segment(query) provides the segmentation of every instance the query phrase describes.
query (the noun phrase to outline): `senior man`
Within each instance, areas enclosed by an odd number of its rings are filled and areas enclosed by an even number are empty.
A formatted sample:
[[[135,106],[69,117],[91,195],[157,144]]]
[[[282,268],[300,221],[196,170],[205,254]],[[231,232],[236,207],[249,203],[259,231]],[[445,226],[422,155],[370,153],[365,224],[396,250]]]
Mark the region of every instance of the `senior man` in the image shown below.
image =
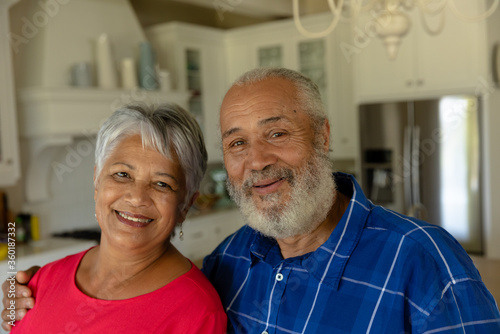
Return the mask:
[[[218,291],[229,318],[231,331],[237,333],[450,333],[458,332],[500,333],[500,315],[494,299],[484,285],[471,260],[455,239],[438,226],[425,223],[372,204],[365,196],[354,178],[343,173],[333,173],[328,157],[330,128],[317,88],[309,79],[294,71],[283,69],[257,69],[245,74],[230,88],[223,101],[220,113],[222,144],[230,194],[239,206],[248,224],[225,240],[204,262],[203,269]]]
[[[286,69],[256,69],[245,74],[230,88],[223,101],[220,114],[222,144],[230,194],[237,203],[248,224],[229,237],[204,261],[203,270],[218,291],[229,319],[228,332],[237,333],[500,333],[500,315],[494,299],[484,285],[471,260],[455,239],[441,228],[374,205],[366,198],[356,180],[350,175],[333,172],[328,158],[330,127],[316,85],[299,73]],[[25,305],[31,299],[19,299],[19,305]],[[18,286],[20,293],[27,290]]]

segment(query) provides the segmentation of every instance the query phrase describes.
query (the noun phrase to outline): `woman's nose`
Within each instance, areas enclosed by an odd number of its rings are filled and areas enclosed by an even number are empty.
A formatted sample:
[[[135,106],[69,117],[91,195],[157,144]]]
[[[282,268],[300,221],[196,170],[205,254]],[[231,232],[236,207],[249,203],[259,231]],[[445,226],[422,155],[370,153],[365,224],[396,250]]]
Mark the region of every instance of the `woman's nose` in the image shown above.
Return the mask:
[[[151,201],[150,191],[151,187],[147,184],[142,182],[135,182],[129,185],[127,190],[126,199],[132,206],[136,207],[145,206],[150,206],[152,199]]]

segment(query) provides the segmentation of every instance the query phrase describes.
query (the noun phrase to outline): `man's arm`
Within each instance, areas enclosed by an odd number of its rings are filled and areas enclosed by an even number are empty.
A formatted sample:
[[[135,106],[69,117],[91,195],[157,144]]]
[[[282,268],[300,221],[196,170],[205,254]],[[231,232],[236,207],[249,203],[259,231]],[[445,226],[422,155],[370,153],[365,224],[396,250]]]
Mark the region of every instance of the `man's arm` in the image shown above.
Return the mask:
[[[34,266],[25,271],[20,271],[16,273],[15,294],[15,298],[9,298],[9,294],[12,294],[11,290],[11,282],[6,280],[2,285],[3,298],[2,300],[4,308],[1,315],[2,321],[2,328],[8,331],[12,330],[12,326],[8,323],[14,320],[21,320],[29,309],[33,308],[34,304],[34,298],[31,298],[32,292],[27,285],[29,281],[40,268],[39,266]],[[14,306],[15,311],[7,308]],[[11,304],[11,299],[14,300],[14,304]]]

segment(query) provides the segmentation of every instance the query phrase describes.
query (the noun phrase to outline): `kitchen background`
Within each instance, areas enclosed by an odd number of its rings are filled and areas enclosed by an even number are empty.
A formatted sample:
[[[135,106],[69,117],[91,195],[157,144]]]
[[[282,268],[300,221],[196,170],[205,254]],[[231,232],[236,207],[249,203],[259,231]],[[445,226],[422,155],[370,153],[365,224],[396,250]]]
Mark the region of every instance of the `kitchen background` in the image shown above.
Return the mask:
[[[474,237],[479,242],[470,253],[479,256],[477,261],[500,259],[500,174],[500,155],[496,146],[500,141],[500,90],[495,82],[500,66],[495,60],[500,38],[500,9],[487,19],[474,23],[466,23],[456,18],[447,6],[444,31],[436,36],[430,36],[423,28],[416,8],[408,12],[412,21],[411,30],[402,39],[396,59],[390,60],[383,42],[372,33],[374,18],[370,13],[361,14],[357,21],[340,22],[336,29],[325,37],[312,39],[301,36],[291,18],[292,1],[251,1],[97,0],[8,0],[1,3],[0,88],[0,185],[12,216],[3,217],[4,222],[23,212],[37,217],[39,241],[28,243],[21,249],[18,269],[33,263],[42,264],[56,257],[88,247],[89,241],[61,241],[50,236],[67,233],[93,239],[98,231],[94,220],[93,171],[95,134],[101,122],[119,105],[134,100],[175,102],[189,109],[195,116],[204,130],[209,156],[209,170],[202,186],[202,197],[184,225],[184,242],[174,238],[174,243],[190,258],[198,261],[225,237],[242,225],[243,221],[227,196],[223,184],[225,177],[219,145],[217,126],[219,105],[226,90],[238,75],[257,66],[283,66],[299,70],[313,78],[320,88],[332,125],[332,159],[337,170],[353,173],[366,184],[367,193],[376,182],[367,183],[362,167],[366,154],[361,149],[359,109],[361,105],[436,99],[446,96],[471,95],[478,98],[478,140],[480,199]],[[321,31],[331,24],[326,1],[300,1],[303,25],[310,31]],[[156,56],[156,69],[148,68],[153,79],[152,86],[139,79],[136,84],[148,90],[135,88],[135,70],[148,70],[144,60],[151,56],[151,49]],[[482,12],[493,4],[494,0],[474,1],[454,0],[470,14]],[[457,236],[466,246],[469,226],[465,226],[465,236]],[[495,271],[492,278],[500,285],[500,277]],[[107,75],[101,71],[107,60],[108,67]],[[379,171],[378,185],[385,183]]]

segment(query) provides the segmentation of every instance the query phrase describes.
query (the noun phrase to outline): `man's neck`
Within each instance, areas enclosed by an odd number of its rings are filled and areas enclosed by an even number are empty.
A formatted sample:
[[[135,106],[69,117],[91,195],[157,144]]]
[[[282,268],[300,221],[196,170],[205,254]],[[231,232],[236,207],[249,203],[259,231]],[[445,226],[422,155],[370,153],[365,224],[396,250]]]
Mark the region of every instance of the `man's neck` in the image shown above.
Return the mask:
[[[310,233],[291,237],[284,239],[278,239],[277,241],[284,259],[303,255],[308,253],[313,252],[326,242],[342,217],[349,204],[350,199],[348,197],[337,191],[335,200],[326,218],[315,230]]]

